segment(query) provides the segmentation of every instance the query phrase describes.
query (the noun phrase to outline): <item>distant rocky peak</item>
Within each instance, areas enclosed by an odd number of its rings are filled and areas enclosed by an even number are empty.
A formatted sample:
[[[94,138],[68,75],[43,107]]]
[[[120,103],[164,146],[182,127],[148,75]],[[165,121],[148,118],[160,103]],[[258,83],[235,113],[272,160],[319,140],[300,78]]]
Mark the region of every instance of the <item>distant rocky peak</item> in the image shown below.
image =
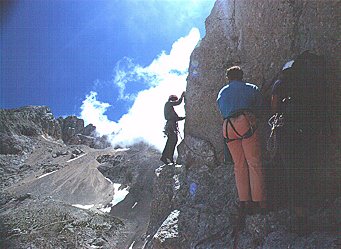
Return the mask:
[[[45,106],[26,106],[21,108],[11,109],[4,109],[0,110],[0,125],[1,123],[0,133],[4,133],[8,135],[13,135],[36,136],[45,134],[57,139],[60,139],[61,134],[60,132],[60,128],[51,111],[49,107]]]
[[[42,135],[50,137],[57,140],[61,140],[66,144],[83,144],[97,148],[102,148],[110,146],[110,143],[104,138],[97,137],[96,128],[94,125],[90,124],[84,127],[84,120],[73,115],[56,119],[52,113],[50,108],[46,106],[26,106],[21,108],[9,109],[0,109],[0,139],[3,145],[0,153],[5,154],[16,154],[22,151],[27,151],[30,146],[25,142],[30,137],[36,137]]]

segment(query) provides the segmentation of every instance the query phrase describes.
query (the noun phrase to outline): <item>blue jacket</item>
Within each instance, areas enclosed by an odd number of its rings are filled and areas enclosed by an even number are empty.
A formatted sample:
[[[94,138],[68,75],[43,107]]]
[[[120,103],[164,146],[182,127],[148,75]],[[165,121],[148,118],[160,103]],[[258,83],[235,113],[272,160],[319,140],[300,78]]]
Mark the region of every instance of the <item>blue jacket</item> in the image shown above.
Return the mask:
[[[231,116],[237,112],[243,110],[248,110],[252,112],[257,115],[257,112],[262,110],[264,107],[264,100],[262,95],[257,86],[253,84],[240,81],[234,80],[229,82],[229,84],[223,87],[218,94],[217,101],[220,112],[224,119]]]

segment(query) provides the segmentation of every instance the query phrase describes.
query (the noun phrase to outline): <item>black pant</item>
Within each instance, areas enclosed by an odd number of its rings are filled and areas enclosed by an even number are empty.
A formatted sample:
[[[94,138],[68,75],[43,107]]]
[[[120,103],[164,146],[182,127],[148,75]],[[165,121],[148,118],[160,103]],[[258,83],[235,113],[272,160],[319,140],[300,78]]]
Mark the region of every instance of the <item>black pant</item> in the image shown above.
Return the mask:
[[[175,149],[178,139],[177,132],[175,131],[168,131],[167,136],[167,141],[164,149],[162,153],[162,158],[167,159],[167,158],[173,161],[173,157]]]
[[[318,140],[316,134],[306,129],[299,131],[291,127],[286,129],[284,126],[280,133],[280,145],[282,152],[282,159],[284,159],[283,166],[286,168],[287,186],[289,201],[293,206],[306,206],[312,200],[314,193],[314,179],[318,162]]]

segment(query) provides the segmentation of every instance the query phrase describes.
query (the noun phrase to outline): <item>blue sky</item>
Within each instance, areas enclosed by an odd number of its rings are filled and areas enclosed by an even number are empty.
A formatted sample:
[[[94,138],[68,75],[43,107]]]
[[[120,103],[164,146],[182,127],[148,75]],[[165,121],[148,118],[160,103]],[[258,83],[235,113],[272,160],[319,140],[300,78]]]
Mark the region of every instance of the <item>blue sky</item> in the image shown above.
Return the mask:
[[[90,112],[85,107],[98,111],[98,120],[117,124],[134,106],[139,94],[159,87],[160,82],[169,82],[168,87],[172,90],[170,79],[174,76],[174,71],[179,77],[173,81],[181,80],[181,88],[185,88],[183,81],[189,63],[188,58],[181,58],[176,51],[186,54],[183,49],[192,50],[196,42],[205,35],[204,23],[214,4],[214,0],[44,0],[22,0],[1,2],[1,71],[0,108],[14,108],[26,105],[48,105],[55,116],[77,115],[86,119]],[[173,73],[161,71],[171,69]],[[191,45],[186,45],[186,37]],[[184,67],[181,63],[188,63]]]

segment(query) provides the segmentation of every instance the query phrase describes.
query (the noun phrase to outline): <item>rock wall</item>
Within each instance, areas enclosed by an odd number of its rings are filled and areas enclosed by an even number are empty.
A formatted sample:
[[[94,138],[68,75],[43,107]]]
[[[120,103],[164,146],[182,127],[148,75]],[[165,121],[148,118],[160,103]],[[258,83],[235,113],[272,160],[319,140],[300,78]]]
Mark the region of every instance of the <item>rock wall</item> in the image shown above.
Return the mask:
[[[341,209],[340,176],[340,115],[337,114],[341,103],[340,88],[341,69],[340,64],[340,13],[341,1],[331,0],[261,0],[217,0],[206,22],[206,35],[193,51],[190,62],[186,93],[186,105],[185,138],[178,147],[179,154],[178,161],[184,168],[178,176],[180,188],[176,193],[168,193],[167,198],[153,200],[154,209],[161,211],[154,214],[158,221],[151,219],[150,227],[159,226],[158,232],[154,234],[148,248],[237,248],[260,248],[338,248],[337,231],[341,220],[336,210]],[[233,65],[240,65],[244,71],[244,80],[257,84],[268,98],[273,83],[284,64],[306,49],[326,57],[328,64],[328,83],[333,87],[329,97],[332,122],[332,129],[327,131],[321,138],[321,167],[316,171],[320,192],[316,198],[315,206],[309,211],[308,226],[312,228],[304,237],[291,230],[294,218],[285,198],[286,191],[280,173],[286,166],[265,161],[266,183],[270,194],[269,198],[274,204],[273,210],[267,215],[256,214],[247,216],[241,229],[236,218],[237,195],[234,180],[233,163],[223,163],[223,143],[221,127],[223,121],[217,108],[216,99],[218,92],[225,83],[225,69]],[[176,211],[177,215],[169,229],[178,231],[175,235],[164,231],[168,220]],[[167,203],[168,209],[157,209],[157,203]],[[159,190],[166,189],[160,181]],[[266,109],[264,114],[269,114]],[[149,231],[154,232],[156,228]]]
[[[311,50],[326,57],[330,68],[328,78],[333,88],[333,96],[331,104],[334,117],[341,118],[335,113],[341,104],[340,87],[340,23],[340,1],[332,0],[316,0],[312,1],[296,0],[217,0],[211,14],[206,20],[206,35],[192,53],[186,92],[186,111],[185,134],[206,140],[214,146],[218,157],[223,148],[221,129],[222,120],[218,111],[216,103],[217,93],[226,82],[225,75],[226,68],[235,65],[239,65],[243,68],[245,80],[255,83],[262,88],[263,92],[269,94],[269,87],[284,64],[304,50]],[[340,120],[336,120],[334,126],[334,134],[340,136]]]

